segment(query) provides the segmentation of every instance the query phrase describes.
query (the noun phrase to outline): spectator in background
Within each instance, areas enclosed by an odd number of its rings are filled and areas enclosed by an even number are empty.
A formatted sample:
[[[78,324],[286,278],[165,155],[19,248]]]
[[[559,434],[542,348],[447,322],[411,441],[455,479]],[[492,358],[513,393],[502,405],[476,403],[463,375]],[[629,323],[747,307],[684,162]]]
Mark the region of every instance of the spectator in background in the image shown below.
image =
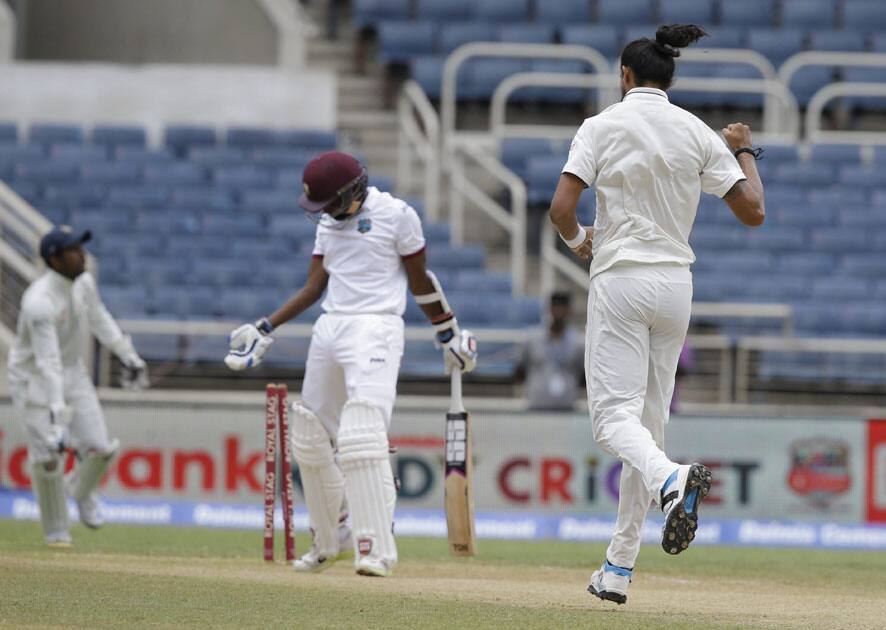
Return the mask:
[[[535,331],[527,340],[522,349],[515,376],[516,382],[526,382],[526,396],[529,401],[529,408],[533,410],[573,410],[576,401],[582,394],[581,390],[584,374],[583,360],[584,350],[583,334],[571,324],[571,314],[570,294],[563,292],[557,292],[551,295],[548,326]]]

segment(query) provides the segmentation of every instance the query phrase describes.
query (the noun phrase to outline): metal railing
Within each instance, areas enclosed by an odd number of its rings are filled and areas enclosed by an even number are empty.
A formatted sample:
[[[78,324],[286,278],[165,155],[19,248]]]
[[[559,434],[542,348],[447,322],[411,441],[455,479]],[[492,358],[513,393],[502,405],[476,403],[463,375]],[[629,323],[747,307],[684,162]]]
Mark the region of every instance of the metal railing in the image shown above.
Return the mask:
[[[472,57],[484,57],[538,59],[561,59],[586,61],[593,69],[596,74],[605,75],[611,73],[609,62],[600,52],[587,46],[577,45],[564,45],[473,42],[460,46],[449,55],[444,63],[441,91],[442,142],[444,151],[448,148],[456,135],[457,74],[459,69],[465,61]],[[618,101],[617,88],[600,94],[600,101],[604,104]]]
[[[865,97],[882,97],[886,102],[886,84],[880,83],[848,82],[838,82],[827,85],[815,93],[811,98],[808,104],[804,122],[805,138],[808,142],[825,143],[841,143],[867,145],[886,144],[886,131],[863,131],[829,130],[822,129],[822,117],[826,104],[836,98],[848,96]]]
[[[575,125],[507,125],[506,120],[508,98],[518,89],[529,86],[537,86],[571,88],[591,88],[618,85],[618,77],[612,75],[560,74],[524,72],[511,75],[503,80],[494,91],[490,106],[490,134],[498,140],[508,137],[568,138],[573,136],[577,129]],[[759,139],[764,142],[797,142],[799,138],[800,122],[800,111],[795,97],[785,86],[776,80],[764,79],[696,78],[680,78],[671,91],[712,92],[718,93],[727,92],[762,94],[767,97],[764,101],[764,126]]]
[[[785,86],[789,86],[794,74],[804,67],[815,66],[838,66],[869,67],[886,67],[886,53],[842,52],[806,51],[791,56],[779,67],[778,78]]]
[[[525,182],[493,156],[480,146],[464,143],[453,148],[446,162],[449,175],[450,232],[453,245],[464,244],[465,223],[464,219],[466,204],[471,203],[509,234],[510,242],[510,268],[513,295],[522,295],[526,289],[527,194]],[[506,188],[510,199],[510,209],[506,208],[469,177],[468,172],[488,176],[497,184]]]
[[[424,184],[423,197],[427,218],[432,221],[439,220],[439,212],[441,176],[440,141],[440,127],[439,118],[431,103],[417,82],[409,80],[403,85],[398,102],[398,118],[400,127],[398,137],[397,189],[401,195],[414,192],[415,181],[413,175],[414,162],[419,161],[424,169]]]

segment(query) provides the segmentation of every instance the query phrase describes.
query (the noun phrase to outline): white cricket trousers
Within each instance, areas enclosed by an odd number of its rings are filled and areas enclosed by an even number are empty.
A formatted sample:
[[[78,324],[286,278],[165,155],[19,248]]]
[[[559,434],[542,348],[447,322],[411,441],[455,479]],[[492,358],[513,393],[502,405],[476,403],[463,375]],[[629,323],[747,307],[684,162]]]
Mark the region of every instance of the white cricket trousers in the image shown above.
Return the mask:
[[[104,453],[111,449],[105,419],[94,387],[84,366],[79,364],[63,368],[64,400],[73,409],[73,419],[68,429],[69,437],[67,444],[82,454],[92,451]],[[14,411],[24,425],[27,438],[29,460],[32,464],[51,461],[58,455],[49,450],[47,438],[51,424],[49,411],[41,378],[34,376],[27,381],[9,383]]]
[[[617,522],[607,554],[608,561],[618,566],[632,568],[639,552],[642,527],[651,502],[657,501],[661,486],[677,466],[664,454],[664,427],[668,421],[677,365],[688,327],[692,296],[691,272],[687,266],[659,264],[620,264],[592,277],[589,293],[585,361],[589,409],[595,439],[602,449],[623,461]]]
[[[304,405],[317,415],[331,438],[337,438],[342,408],[348,399],[361,399],[377,406],[383,414],[386,426],[389,426],[396,395],[396,387],[400,363],[404,348],[404,322],[398,315],[348,315],[324,314],[315,323],[307,359],[305,375],[301,393]]]

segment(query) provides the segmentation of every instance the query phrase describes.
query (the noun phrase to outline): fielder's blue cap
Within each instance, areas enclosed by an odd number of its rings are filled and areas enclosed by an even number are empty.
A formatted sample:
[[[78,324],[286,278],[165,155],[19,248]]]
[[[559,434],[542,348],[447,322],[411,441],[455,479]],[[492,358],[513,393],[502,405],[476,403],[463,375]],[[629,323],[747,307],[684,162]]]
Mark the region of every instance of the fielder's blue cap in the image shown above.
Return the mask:
[[[44,260],[48,260],[53,255],[65,249],[77,247],[89,241],[92,235],[89,230],[78,231],[67,225],[60,225],[55,227],[48,233],[43,236],[40,243],[40,255]]]

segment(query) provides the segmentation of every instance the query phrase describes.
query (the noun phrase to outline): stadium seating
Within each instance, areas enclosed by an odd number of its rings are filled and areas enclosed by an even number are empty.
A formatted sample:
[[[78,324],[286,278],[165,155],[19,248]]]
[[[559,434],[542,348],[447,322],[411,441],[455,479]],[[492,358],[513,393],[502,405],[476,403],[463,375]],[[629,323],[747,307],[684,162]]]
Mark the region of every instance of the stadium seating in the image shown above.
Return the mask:
[[[40,123],[21,135],[14,124],[0,124],[0,176],[54,222],[69,222],[92,229],[95,236],[88,248],[98,256],[102,295],[116,317],[134,318],[243,320],[272,310],[305,279],[316,228],[297,207],[303,167],[315,153],[335,147],[335,133],[307,130],[279,130],[238,127],[219,132],[205,126],[177,126],[166,129],[163,147],[146,148],[144,130],[131,127],[97,127],[88,134],[80,127]],[[429,262],[465,310],[458,315],[465,326],[489,325],[523,327],[539,323],[540,312],[537,298],[512,300],[510,276],[485,271],[485,250],[480,246],[451,247],[448,224],[425,223]],[[151,347],[147,358],[159,361],[219,359],[225,346],[209,336],[193,346],[168,337]],[[428,374],[439,372],[439,355],[412,343],[404,363]],[[501,360],[492,362],[480,373],[506,375],[512,367],[506,352]],[[496,305],[494,322],[487,309],[475,307],[477,290]],[[418,325],[427,319],[412,302],[406,319]],[[321,312],[316,305],[298,321],[310,321]],[[390,187],[383,179],[373,178],[371,182]]]

